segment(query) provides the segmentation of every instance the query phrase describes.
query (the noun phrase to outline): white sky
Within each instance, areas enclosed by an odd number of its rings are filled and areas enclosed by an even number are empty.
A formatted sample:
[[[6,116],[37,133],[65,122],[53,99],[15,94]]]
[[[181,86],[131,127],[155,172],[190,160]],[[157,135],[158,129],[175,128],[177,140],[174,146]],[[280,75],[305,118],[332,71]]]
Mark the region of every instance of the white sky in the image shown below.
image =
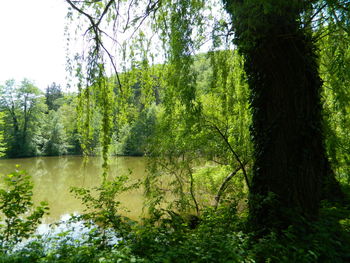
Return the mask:
[[[67,6],[64,0],[1,0],[0,13],[0,30],[1,34],[0,43],[0,86],[8,79],[14,78],[18,82],[24,78],[27,78],[35,82],[38,87],[43,90],[53,82],[60,84],[64,87],[66,83],[65,62],[65,46],[66,44],[64,36],[65,18]]]

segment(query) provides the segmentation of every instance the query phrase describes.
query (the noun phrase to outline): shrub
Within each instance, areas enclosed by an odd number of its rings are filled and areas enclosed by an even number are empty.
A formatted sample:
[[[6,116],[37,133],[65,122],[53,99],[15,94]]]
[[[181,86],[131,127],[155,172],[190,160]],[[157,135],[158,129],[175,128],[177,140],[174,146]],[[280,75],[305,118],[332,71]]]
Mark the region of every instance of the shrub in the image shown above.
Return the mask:
[[[1,177],[0,194],[0,213],[3,218],[0,218],[0,250],[6,251],[23,240],[30,237],[30,236],[36,229],[36,228],[41,222],[43,215],[48,212],[48,207],[46,202],[41,202],[39,206],[34,207],[32,200],[33,191],[33,185],[30,176],[24,171],[16,171],[12,173]]]

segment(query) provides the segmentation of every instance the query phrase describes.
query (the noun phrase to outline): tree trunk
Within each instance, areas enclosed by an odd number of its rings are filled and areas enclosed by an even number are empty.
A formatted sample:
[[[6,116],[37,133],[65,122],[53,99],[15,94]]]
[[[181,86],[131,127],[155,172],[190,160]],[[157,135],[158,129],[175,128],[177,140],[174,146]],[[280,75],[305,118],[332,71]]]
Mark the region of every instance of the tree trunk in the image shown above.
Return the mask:
[[[27,135],[28,119],[27,98],[28,98],[27,96],[29,95],[25,95],[24,98],[24,120],[22,136],[22,147],[27,150],[27,141],[26,143]],[[24,155],[27,155],[27,152],[23,152]]]
[[[267,229],[282,229],[297,222],[301,216],[307,219],[317,219],[320,201],[325,193],[326,186],[335,190],[340,193],[339,187],[335,180],[327,159],[323,143],[320,95],[322,83],[318,73],[317,57],[312,39],[307,29],[303,28],[300,23],[300,15],[304,8],[303,1],[279,1],[273,9],[266,11],[263,1],[258,1],[254,4],[250,1],[226,1],[226,9],[231,13],[235,29],[237,45],[241,53],[245,58],[245,68],[248,78],[248,83],[251,90],[251,107],[253,116],[252,133],[255,155],[255,159],[249,203],[250,213],[250,223],[256,230]]]
[[[12,134],[14,135],[13,142],[13,147],[11,147],[11,152],[8,154],[12,157],[17,157],[21,151],[22,144],[21,143],[20,128],[17,116],[15,112],[15,108],[13,103],[12,102],[12,106],[8,108],[8,112],[9,111],[12,118],[13,124],[14,133]]]

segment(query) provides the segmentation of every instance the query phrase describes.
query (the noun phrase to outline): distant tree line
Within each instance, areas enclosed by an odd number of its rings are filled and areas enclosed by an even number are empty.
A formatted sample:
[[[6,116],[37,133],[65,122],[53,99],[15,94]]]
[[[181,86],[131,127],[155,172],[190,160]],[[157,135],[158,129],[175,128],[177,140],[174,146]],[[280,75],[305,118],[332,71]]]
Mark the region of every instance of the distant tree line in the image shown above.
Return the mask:
[[[28,79],[24,79],[19,83],[12,79],[5,82],[5,85],[0,85],[0,110],[2,117],[1,131],[3,134],[3,142],[4,152],[6,157],[24,157],[48,155],[48,156],[68,154],[80,154],[79,138],[76,125],[76,112],[75,108],[76,102],[76,95],[73,93],[63,93],[61,87],[54,83],[47,87],[46,92],[43,92],[30,81]]]
[[[45,92],[36,87],[34,83],[27,79],[23,79],[20,83],[12,79],[6,81],[4,85],[0,85],[0,141],[2,142],[0,146],[0,151],[4,157],[11,158],[41,156],[78,155],[83,154],[81,145],[82,141],[83,131],[78,128],[79,124],[79,120],[77,112],[78,96],[75,92],[71,93],[63,92],[60,85],[53,83],[46,88]],[[116,155],[127,155],[140,156],[144,154],[144,146],[146,139],[153,132],[147,128],[154,122],[154,118],[142,110],[143,107],[140,101],[140,85],[133,85],[133,94],[130,99],[130,104],[135,105],[134,113],[129,116],[128,120],[117,125],[113,132],[113,137],[111,154]],[[93,155],[99,155],[101,152],[101,143],[99,139],[101,130],[100,124],[103,115],[96,113],[91,121],[91,137],[89,141],[89,150],[86,154]]]

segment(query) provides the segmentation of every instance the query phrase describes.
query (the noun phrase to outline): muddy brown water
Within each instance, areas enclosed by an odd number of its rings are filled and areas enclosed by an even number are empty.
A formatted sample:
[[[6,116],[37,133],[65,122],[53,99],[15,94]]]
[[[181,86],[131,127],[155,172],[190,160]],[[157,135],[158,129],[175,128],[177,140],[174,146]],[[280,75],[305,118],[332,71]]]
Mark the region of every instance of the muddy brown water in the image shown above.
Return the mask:
[[[90,157],[85,165],[83,157],[77,156],[64,156],[62,157],[40,157],[17,159],[6,159],[0,160],[0,174],[8,174],[16,169],[25,170],[31,175],[34,183],[33,196],[34,203],[38,203],[41,201],[48,201],[50,209],[50,214],[44,217],[44,223],[48,224],[58,221],[63,217],[73,213],[81,213],[84,208],[80,200],[75,197],[70,191],[70,187],[85,187],[89,188],[98,186],[101,181],[102,167],[102,159],[99,157]],[[109,175],[111,178],[121,175],[130,174],[129,176],[132,181],[143,180],[146,174],[146,159],[142,157],[111,157],[110,162],[110,170]],[[136,220],[142,213],[143,202],[142,189],[136,189],[121,195],[120,200],[122,204],[129,212],[122,213]],[[15,167],[20,164],[20,168]]]

